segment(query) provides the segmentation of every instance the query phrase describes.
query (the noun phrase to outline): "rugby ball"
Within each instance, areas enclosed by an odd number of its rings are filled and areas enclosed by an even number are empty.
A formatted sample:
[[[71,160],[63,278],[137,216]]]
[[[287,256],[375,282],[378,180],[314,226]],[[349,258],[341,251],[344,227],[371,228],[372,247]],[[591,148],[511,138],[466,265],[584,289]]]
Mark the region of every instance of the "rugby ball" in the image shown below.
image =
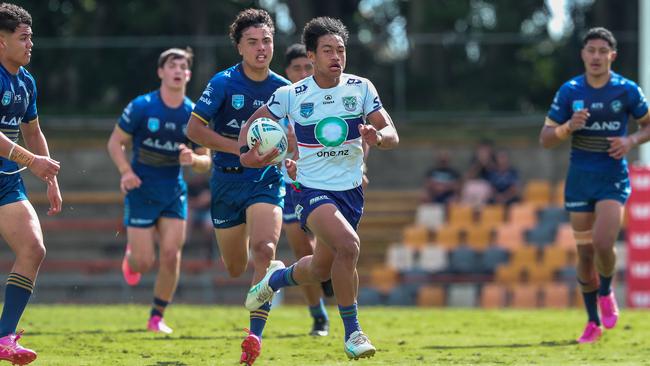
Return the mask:
[[[285,158],[288,147],[288,141],[284,129],[276,122],[268,118],[262,117],[253,121],[248,129],[247,138],[247,145],[252,149],[259,140],[260,144],[259,149],[260,154],[264,154],[274,148],[279,149],[279,154],[273,161],[273,163],[280,163]]]

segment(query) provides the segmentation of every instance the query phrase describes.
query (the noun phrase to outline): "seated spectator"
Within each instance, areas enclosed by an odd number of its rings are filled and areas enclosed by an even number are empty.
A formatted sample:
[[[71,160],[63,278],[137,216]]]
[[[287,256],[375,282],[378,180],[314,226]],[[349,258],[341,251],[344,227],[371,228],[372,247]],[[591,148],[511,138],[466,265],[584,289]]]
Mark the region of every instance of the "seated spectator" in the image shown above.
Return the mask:
[[[446,204],[457,200],[460,187],[460,175],[457,170],[450,166],[450,154],[448,150],[443,150],[438,153],[436,160],[436,165],[431,168],[427,174],[425,182],[424,192],[422,201],[426,203],[439,203]]]
[[[498,204],[502,204],[509,205],[520,200],[520,184],[517,170],[511,166],[509,156],[506,151],[501,150],[496,155],[496,164],[495,169],[490,172],[488,178],[493,190],[492,197],[489,203]]]
[[[482,140],[477,146],[470,165],[465,174],[465,180],[478,180],[489,181],[490,172],[495,169],[495,163],[494,148],[492,142],[488,140]]]

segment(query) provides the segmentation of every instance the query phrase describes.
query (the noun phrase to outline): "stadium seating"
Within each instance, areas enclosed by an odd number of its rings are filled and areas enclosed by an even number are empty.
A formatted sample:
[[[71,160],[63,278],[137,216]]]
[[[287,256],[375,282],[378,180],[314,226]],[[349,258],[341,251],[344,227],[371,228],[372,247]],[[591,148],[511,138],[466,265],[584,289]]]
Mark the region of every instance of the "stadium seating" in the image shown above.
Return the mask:
[[[523,246],[524,242],[524,228],[517,224],[506,224],[499,226],[496,230],[496,244],[501,247],[508,250],[514,250]]]
[[[506,211],[504,205],[486,205],[480,209],[479,220],[479,225],[483,227],[496,227],[504,222],[505,218],[505,213]]]
[[[422,270],[432,273],[438,272],[442,271],[446,269],[448,265],[448,258],[446,250],[442,247],[437,245],[427,245],[420,251],[419,256],[416,262],[416,267]]]
[[[443,287],[434,285],[428,285],[420,288],[417,295],[416,304],[422,307],[441,307],[445,305],[445,292]]]
[[[485,273],[494,273],[497,267],[500,265],[508,262],[509,256],[508,251],[500,247],[496,246],[489,246],[483,253],[481,257],[481,271]]]
[[[445,220],[445,209],[443,205],[439,204],[435,204],[422,204],[418,206],[416,213],[416,217],[415,224],[421,226],[427,227],[430,231],[434,231],[444,224]]]
[[[500,308],[505,307],[506,303],[506,287],[500,284],[494,283],[488,283],[483,286],[481,292],[481,296],[480,303],[481,307],[489,309],[494,308]]]
[[[398,271],[405,271],[410,270],[414,267],[415,257],[415,250],[411,247],[399,244],[392,244],[388,249],[386,262],[388,266]]]
[[[403,233],[403,241],[404,245],[414,248],[420,249],[430,241],[430,234],[428,228],[424,226],[416,225],[412,225],[404,228]]]
[[[448,250],[450,250],[458,246],[460,238],[460,229],[454,226],[443,226],[438,229],[435,234],[435,243]]]
[[[571,302],[569,296],[569,286],[563,283],[549,283],[543,285],[541,289],[542,293],[542,302],[541,306],[545,308],[566,308],[570,307]]]
[[[552,190],[550,182],[545,180],[529,180],[525,185],[523,192],[523,198],[524,202],[532,204],[538,207],[543,207],[548,206],[551,201]]]
[[[371,270],[371,286],[378,291],[383,294],[388,294],[398,283],[398,274],[396,270],[392,268],[385,266],[377,266]]]
[[[528,203],[516,203],[511,206],[509,210],[508,221],[509,223],[518,225],[526,229],[529,229],[533,227],[537,224],[537,208],[535,205]]]
[[[451,204],[448,208],[448,224],[455,227],[460,228],[465,228],[470,227],[474,225],[474,210],[473,206],[462,204]]]
[[[539,288],[537,285],[529,284],[514,284],[511,289],[511,299],[510,306],[514,308],[534,308],[538,307],[539,301],[538,302]]]

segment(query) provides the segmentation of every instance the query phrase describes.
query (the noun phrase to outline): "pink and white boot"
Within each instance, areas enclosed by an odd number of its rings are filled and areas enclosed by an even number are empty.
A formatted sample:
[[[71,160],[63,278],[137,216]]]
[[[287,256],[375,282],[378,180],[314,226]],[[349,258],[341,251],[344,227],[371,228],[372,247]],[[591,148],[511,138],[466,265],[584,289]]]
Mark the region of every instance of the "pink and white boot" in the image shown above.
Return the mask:
[[[13,365],[26,365],[34,361],[38,357],[35,351],[20,346],[17,342],[21,337],[22,331],[16,334],[10,334],[4,337],[0,338],[0,360],[10,361]]]

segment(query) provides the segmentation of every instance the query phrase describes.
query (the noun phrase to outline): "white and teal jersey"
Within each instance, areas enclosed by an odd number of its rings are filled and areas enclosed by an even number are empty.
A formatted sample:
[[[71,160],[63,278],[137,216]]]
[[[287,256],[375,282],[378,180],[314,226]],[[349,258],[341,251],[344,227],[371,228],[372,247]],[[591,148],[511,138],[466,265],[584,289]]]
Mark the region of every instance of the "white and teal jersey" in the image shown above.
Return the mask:
[[[311,188],[333,191],[343,191],[358,187],[362,181],[363,148],[358,126],[366,123],[367,116],[382,109],[382,104],[375,88],[369,80],[350,74],[342,74],[338,86],[326,89],[320,88],[312,77],[305,78],[297,83],[279,88],[271,97],[267,103],[268,110],[278,119],[287,117],[294,126],[300,155],[298,162],[297,181],[301,184]]]

